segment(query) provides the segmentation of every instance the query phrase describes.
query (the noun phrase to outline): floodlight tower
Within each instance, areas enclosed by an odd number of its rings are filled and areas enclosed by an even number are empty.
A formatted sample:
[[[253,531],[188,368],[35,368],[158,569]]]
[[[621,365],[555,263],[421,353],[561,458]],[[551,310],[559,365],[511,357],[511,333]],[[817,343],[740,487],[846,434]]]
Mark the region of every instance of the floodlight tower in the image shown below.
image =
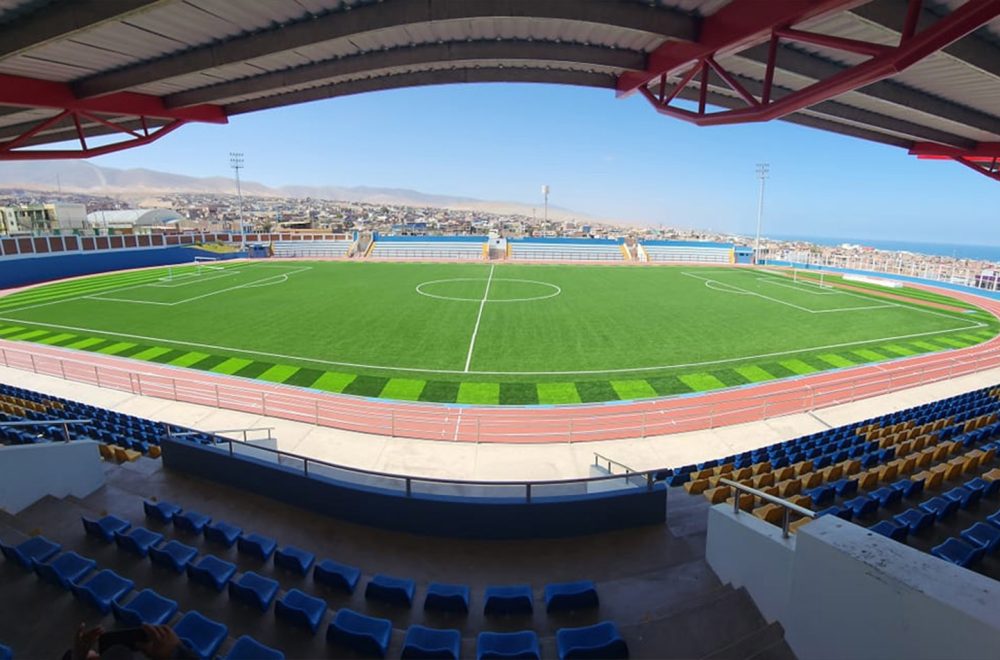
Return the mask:
[[[760,242],[764,197],[765,181],[768,177],[769,173],[769,163],[758,163],[756,166],[756,175],[760,181],[755,244],[754,255],[754,264],[759,263],[760,255]]]
[[[550,186],[546,184],[542,186],[542,192],[544,200],[544,216],[543,216],[545,224],[547,225],[547,218],[548,198],[550,190]]]
[[[240,226],[241,250],[245,249],[245,226],[243,216],[243,206],[240,181],[240,171],[244,166],[244,154],[241,152],[230,152],[230,166],[234,171],[238,197],[238,214]]]

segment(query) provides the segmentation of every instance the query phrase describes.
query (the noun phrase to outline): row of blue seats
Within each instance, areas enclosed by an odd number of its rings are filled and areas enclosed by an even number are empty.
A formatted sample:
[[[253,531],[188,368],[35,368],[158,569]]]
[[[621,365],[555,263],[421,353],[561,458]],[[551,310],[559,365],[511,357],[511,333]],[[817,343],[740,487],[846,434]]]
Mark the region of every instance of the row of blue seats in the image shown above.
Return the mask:
[[[122,602],[135,588],[134,582],[108,569],[102,569],[91,575],[97,567],[96,561],[71,551],[60,554],[61,546],[41,536],[35,536],[16,546],[0,545],[5,557],[36,573],[40,578],[65,590],[72,591],[77,598],[106,614],[112,611],[118,623],[130,627],[136,627],[146,624],[166,624],[177,614],[179,607],[177,602],[164,597],[151,589],[144,589],[127,602]],[[228,636],[228,627],[221,623],[208,619],[196,611],[189,611],[172,627],[180,640],[201,659],[212,658]],[[227,654],[224,660],[281,660],[285,657],[281,652],[261,644],[249,636],[241,636]]]
[[[947,519],[960,508],[964,510],[975,506],[983,496],[990,497],[1000,492],[1000,481],[989,481],[976,477],[937,496],[929,498],[917,504],[917,507],[897,515],[898,522],[922,519],[923,515],[918,513],[930,514],[941,520]],[[817,515],[834,515],[848,520],[865,517],[874,514],[881,508],[888,508],[900,502],[904,497],[911,498],[923,491],[923,480],[902,479],[889,486],[885,486],[847,501],[843,505],[830,507],[817,513]],[[925,525],[916,528],[922,529]]]
[[[191,510],[185,511],[174,503],[143,501],[146,516],[194,534],[204,534],[206,539],[230,547],[235,543],[239,551],[265,561],[273,557],[276,566],[304,576],[312,569],[314,581],[352,594],[362,574],[358,568],[327,560],[317,562],[313,553],[291,546],[279,548],[276,540],[256,533],[246,534],[240,528]],[[189,564],[197,554],[196,549],[174,540],[156,548],[163,539],[162,535],[143,528],[127,531],[131,524],[113,515],[99,521],[83,520],[88,532],[105,539],[115,538],[118,543],[143,557],[148,553],[153,561],[172,567],[176,572],[193,571],[197,579],[208,582],[220,591],[236,571],[235,565],[209,555],[192,568]],[[546,612],[589,609],[599,607],[598,594],[592,581],[549,584],[543,589]],[[527,615],[533,612],[533,593],[530,585],[488,587],[484,597],[484,613],[488,615]],[[364,593],[367,599],[407,608],[412,606],[415,594],[414,580],[377,574],[369,582]],[[468,613],[470,604],[470,589],[464,585],[431,583],[426,590],[424,610]],[[229,582],[230,593],[249,600],[266,611],[278,589],[278,582],[253,574],[235,587]]]

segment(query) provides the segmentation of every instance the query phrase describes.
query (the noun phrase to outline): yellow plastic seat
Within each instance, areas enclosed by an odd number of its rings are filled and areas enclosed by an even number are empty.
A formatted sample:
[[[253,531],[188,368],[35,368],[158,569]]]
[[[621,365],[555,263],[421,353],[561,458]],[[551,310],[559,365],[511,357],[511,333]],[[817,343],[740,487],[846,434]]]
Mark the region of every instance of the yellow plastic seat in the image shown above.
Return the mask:
[[[843,470],[843,475],[848,476],[860,473],[862,469],[860,460],[856,459],[849,459],[840,464]]]
[[[823,476],[819,473],[815,472],[811,472],[801,476],[801,481],[802,489],[806,490],[823,485]]]
[[[796,476],[795,470],[790,466],[778,469],[774,472],[775,476],[776,482],[782,482],[787,480],[792,479]]]
[[[790,479],[776,483],[776,487],[778,490],[778,495],[783,498],[786,499],[801,492],[801,480],[797,479]]]
[[[753,465],[752,467],[754,475],[758,475],[771,472],[771,464],[769,461],[765,461]]]
[[[718,504],[726,501],[732,494],[732,487],[723,485],[717,487],[708,489],[703,492],[704,495],[712,505]]]
[[[753,514],[766,522],[781,526],[784,514],[784,507],[775,503],[770,503],[765,505],[758,507],[753,510]]]
[[[752,494],[746,493],[740,493],[740,502],[739,507],[742,511],[751,512],[753,510],[756,498]],[[726,501],[731,507],[734,503],[734,497],[730,497]]]
[[[113,461],[116,460],[115,454],[111,446],[101,443],[99,446],[99,452],[102,458],[105,460]]]
[[[944,471],[924,471],[917,474],[912,478],[915,480],[924,480],[924,491],[933,491],[940,490],[943,482]]]
[[[839,465],[833,465],[819,471],[822,475],[824,481],[828,483],[840,479],[843,475],[843,468]]]
[[[996,481],[1000,480],[1000,468],[995,468],[981,475],[984,480],[991,481]]]
[[[752,485],[758,489],[769,486],[773,486],[775,482],[773,473],[767,472],[757,476],[752,479]]]
[[[691,481],[689,481],[683,485],[684,489],[690,494],[695,495],[703,493],[709,486],[709,481],[706,477]]]
[[[858,488],[860,492],[871,490],[877,487],[879,476],[876,471],[867,471],[863,473],[860,473],[858,477]]]

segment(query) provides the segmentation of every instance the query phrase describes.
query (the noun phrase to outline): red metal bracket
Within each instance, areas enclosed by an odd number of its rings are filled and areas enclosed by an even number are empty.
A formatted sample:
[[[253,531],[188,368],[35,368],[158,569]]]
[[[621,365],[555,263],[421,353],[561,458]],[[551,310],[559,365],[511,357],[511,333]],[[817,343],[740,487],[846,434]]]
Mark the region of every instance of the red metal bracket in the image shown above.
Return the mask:
[[[921,8],[922,0],[910,0],[900,43],[894,47],[808,32],[785,25],[771,28],[769,54],[761,98],[754,97],[716,62],[716,54],[726,54],[720,49],[699,55],[675,88],[667,95],[666,90],[669,71],[661,73],[659,95],[655,94],[644,84],[638,88],[658,112],[702,126],[757,122],[777,119],[833,97],[894,75],[1000,16],[1000,0],[971,0],[920,32],[915,31],[915,17]],[[779,44],[781,40],[810,43],[870,57],[866,61],[804,88],[783,94],[780,99],[774,99],[773,81]],[[696,112],[676,107],[670,104],[685,86],[690,84],[697,72],[702,71],[700,97],[705,98],[708,85],[707,68],[714,70],[731,89],[747,103],[746,107],[708,113],[701,102]],[[831,3],[822,3],[829,11]]]
[[[934,143],[920,142],[914,144],[909,153],[920,159],[933,160],[953,160],[967,167],[996,181],[1000,181],[1000,142],[979,143],[975,149],[967,150]]]

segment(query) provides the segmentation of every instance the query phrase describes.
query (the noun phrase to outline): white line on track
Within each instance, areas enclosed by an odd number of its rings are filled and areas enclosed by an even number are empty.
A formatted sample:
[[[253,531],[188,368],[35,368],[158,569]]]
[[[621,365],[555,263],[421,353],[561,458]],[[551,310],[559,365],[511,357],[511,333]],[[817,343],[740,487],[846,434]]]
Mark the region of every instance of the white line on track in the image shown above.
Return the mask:
[[[471,361],[480,324],[482,315],[486,304],[495,269],[495,264],[491,266],[483,297],[480,304],[474,328],[472,333],[464,369],[464,372],[469,372]]]

